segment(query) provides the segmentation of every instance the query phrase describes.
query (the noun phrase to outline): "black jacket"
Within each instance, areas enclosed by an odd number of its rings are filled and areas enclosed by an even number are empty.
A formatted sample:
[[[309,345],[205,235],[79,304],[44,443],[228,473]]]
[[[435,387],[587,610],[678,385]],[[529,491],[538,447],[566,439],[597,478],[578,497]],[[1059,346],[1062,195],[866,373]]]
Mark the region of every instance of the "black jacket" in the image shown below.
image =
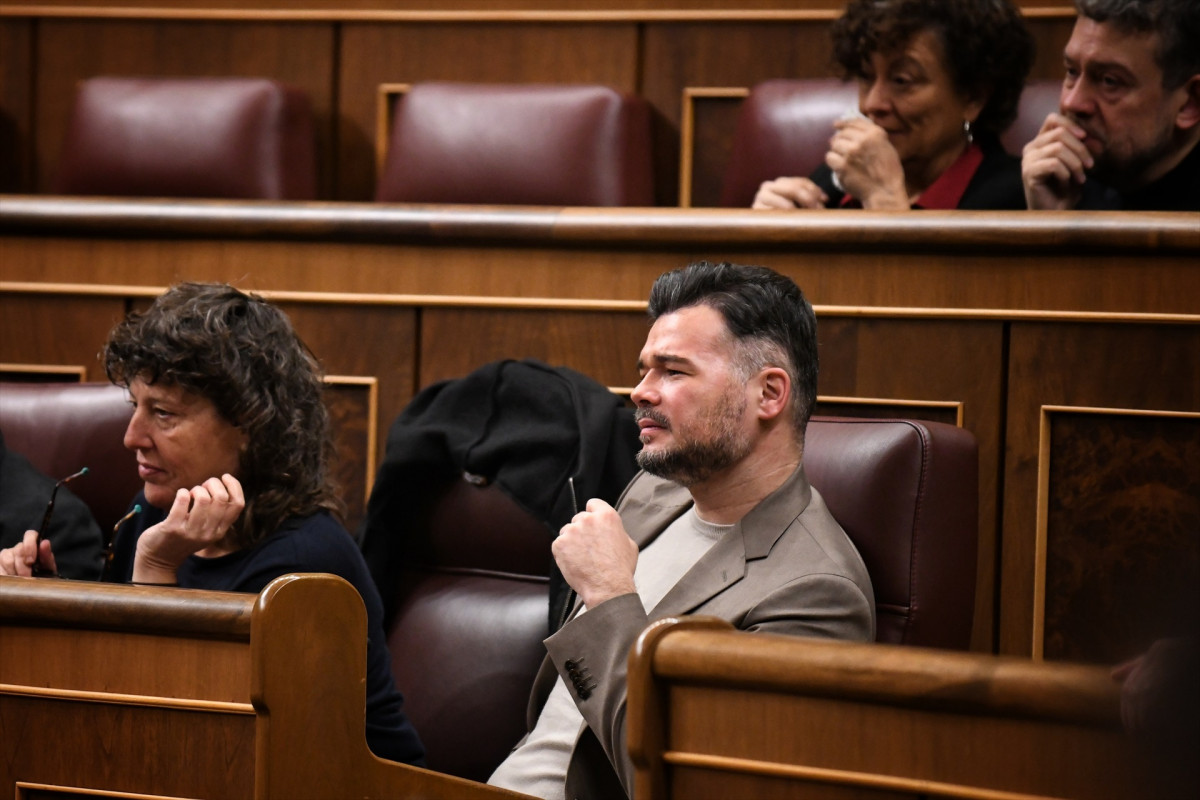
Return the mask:
[[[632,410],[608,389],[584,375],[564,367],[552,367],[533,360],[505,360],[487,364],[464,377],[436,384],[421,391],[396,419],[389,432],[385,459],[376,477],[359,537],[365,558],[385,604],[385,624],[389,624],[395,601],[395,580],[406,559],[406,540],[431,488],[467,473],[496,485],[516,503],[546,525],[547,561],[553,566],[549,548],[558,531],[576,513],[567,481],[572,476],[579,505],[596,496],[613,504],[636,471],[635,457],[640,445]],[[551,568],[549,631],[554,629],[569,592],[559,573]]]

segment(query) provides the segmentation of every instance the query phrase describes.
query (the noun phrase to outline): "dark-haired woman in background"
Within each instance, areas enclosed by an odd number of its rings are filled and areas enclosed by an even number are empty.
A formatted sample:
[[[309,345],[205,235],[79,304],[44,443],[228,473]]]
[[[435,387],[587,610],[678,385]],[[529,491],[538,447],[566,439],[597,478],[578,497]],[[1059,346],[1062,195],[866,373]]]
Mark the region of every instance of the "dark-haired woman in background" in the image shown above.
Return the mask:
[[[224,284],[182,284],[167,291],[145,313],[133,314],[113,328],[103,354],[108,379],[128,389],[134,411],[125,435],[125,446],[135,452],[144,489],[135,501],[144,509],[123,524],[116,540],[108,580],[201,589],[257,593],[278,576],[298,572],[328,572],[346,579],[359,591],[368,613],[366,735],[371,751],[382,758],[422,765],[425,751],[403,711],[403,699],[394,686],[382,623],[382,603],[355,542],[335,516],[341,507],[330,476],[332,443],[328,412],[323,404],[321,370],[279,308]],[[49,540],[36,549],[36,533],[31,530],[20,544],[0,552],[0,574],[29,575],[35,559],[50,573],[56,568]]]
[[[1020,95],[1033,58],[1033,42],[1016,7],[1008,0],[852,0],[831,29],[834,57],[846,77],[859,82],[859,115],[837,121],[824,164],[809,177],[782,177],[762,184],[752,206],[757,209],[844,207],[878,210],[927,209],[1021,209],[1025,207],[1019,159],[1005,153],[997,137],[1015,118]]]

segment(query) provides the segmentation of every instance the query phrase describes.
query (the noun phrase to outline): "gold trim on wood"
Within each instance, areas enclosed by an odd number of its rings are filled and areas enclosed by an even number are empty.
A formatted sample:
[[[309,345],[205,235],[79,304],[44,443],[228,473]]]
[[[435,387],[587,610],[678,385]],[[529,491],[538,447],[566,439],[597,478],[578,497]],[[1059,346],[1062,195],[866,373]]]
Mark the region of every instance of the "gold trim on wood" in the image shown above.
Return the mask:
[[[665,751],[662,756],[664,762],[672,765],[721,772],[735,772],[744,774],[805,780],[817,783],[868,788],[967,800],[1061,800],[1057,797],[988,789],[960,784],[838,769],[815,767],[723,756],[672,751]]]
[[[379,381],[377,377],[371,376],[357,376],[327,375],[323,377],[325,383],[332,386],[367,386],[368,396],[367,444],[367,450],[365,464],[365,485],[364,504],[369,500],[369,496],[373,483],[378,442],[377,435],[379,391]]]
[[[208,712],[222,712],[241,715],[254,715],[255,711],[251,704],[197,699],[184,699],[161,696],[140,695],[54,688],[50,689],[22,685],[0,684],[0,695],[42,697],[72,701],[129,706],[142,706],[168,708],[174,710],[200,710]]]
[[[0,363],[0,380],[3,380],[5,375],[14,373],[27,374],[39,374],[69,376],[76,376],[79,382],[87,381],[88,372],[87,367],[78,365],[28,364],[6,363]]]
[[[1084,414],[1185,419],[1200,419],[1200,412],[1079,406],[1043,405],[1040,409],[1037,475],[1036,520],[1034,558],[1033,612],[1032,639],[1032,658],[1040,662],[1044,657],[1045,615],[1049,504],[1050,438],[1050,414]]]
[[[746,87],[685,87],[682,92],[680,129],[681,133],[679,182],[679,208],[691,208],[694,158],[695,121],[694,102],[696,98],[718,98],[735,99],[748,97],[750,89]]]
[[[118,800],[196,800],[191,798],[174,795],[148,794],[108,790],[102,790],[53,784],[47,784],[18,781],[13,785],[17,788],[16,800],[26,800],[30,796],[25,790],[41,793],[48,792],[56,796],[68,795],[82,797],[111,798]]]
[[[379,85],[377,92],[376,114],[375,149],[376,183],[381,179],[390,142],[392,126],[394,118],[395,100],[411,88],[411,84],[405,83],[384,83]]]
[[[899,408],[953,409],[955,413],[956,427],[963,427],[964,417],[964,402],[958,401],[921,400],[910,399],[833,396],[817,395],[817,402],[838,403],[853,405],[870,405],[893,406]]]
[[[643,300],[590,299],[448,295],[431,295],[261,290],[245,289],[270,300],[318,304],[399,306],[614,311],[645,311],[647,303]],[[1200,325],[1200,314],[1124,312],[1085,312],[974,308],[871,307],[857,306],[813,305],[817,317],[841,317],[1015,321]],[[154,298],[166,291],[166,287],[0,281],[0,294],[64,295]]]

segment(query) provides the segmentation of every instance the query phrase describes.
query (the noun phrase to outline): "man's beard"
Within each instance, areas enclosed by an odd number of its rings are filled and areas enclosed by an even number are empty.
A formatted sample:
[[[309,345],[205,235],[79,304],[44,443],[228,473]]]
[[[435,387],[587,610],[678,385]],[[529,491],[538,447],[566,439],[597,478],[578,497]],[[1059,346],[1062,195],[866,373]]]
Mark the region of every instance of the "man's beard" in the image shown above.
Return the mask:
[[[1094,165],[1087,174],[1104,184],[1120,191],[1126,191],[1137,188],[1145,182],[1143,177],[1158,163],[1169,154],[1174,146],[1170,127],[1155,138],[1150,146],[1126,155],[1114,155],[1107,149],[1094,157]]]
[[[686,487],[702,482],[743,459],[750,452],[751,444],[738,429],[745,409],[745,399],[735,386],[699,423],[704,439],[678,436],[673,447],[650,452],[644,447],[636,456],[638,466],[650,474],[678,483]],[[669,423],[665,416],[650,408],[639,408],[636,413],[636,419],[647,418],[670,430]]]

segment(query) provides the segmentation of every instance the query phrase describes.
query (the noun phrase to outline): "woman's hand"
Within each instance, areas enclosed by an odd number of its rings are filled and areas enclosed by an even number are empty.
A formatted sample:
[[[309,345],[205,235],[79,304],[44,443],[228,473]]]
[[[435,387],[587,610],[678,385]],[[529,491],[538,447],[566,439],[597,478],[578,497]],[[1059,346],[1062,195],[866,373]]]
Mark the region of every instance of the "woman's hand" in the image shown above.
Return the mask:
[[[860,201],[865,209],[878,210],[906,210],[911,207],[905,185],[904,170],[897,152],[888,140],[886,131],[869,120],[860,117],[835,121],[835,130],[825,160],[846,191]]]
[[[823,208],[829,199],[823,190],[808,178],[798,177],[781,177],[761,184],[751,207],[756,210],[805,208],[810,209]]]
[[[179,489],[166,519],[145,531],[138,540],[133,573],[134,583],[171,584],[177,583],[177,569],[190,555],[215,546],[219,546],[244,509],[245,503],[241,485],[231,474],[225,474],[218,478],[211,478],[191,489]]]
[[[56,564],[52,551],[51,542],[47,539],[38,540],[38,533],[34,530],[27,530],[22,540],[15,545],[0,551],[0,575],[21,576],[30,577],[32,573],[35,560],[40,562],[41,568],[51,575],[57,574]]]

